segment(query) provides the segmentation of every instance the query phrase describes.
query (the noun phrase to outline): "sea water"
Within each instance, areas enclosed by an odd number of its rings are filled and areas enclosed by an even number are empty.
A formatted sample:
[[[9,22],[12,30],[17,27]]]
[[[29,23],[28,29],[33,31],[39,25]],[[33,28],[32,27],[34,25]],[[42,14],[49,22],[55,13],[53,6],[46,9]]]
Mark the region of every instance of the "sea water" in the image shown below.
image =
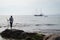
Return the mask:
[[[23,30],[27,32],[34,32],[47,34],[48,32],[48,34],[51,33],[60,33],[60,29],[59,31],[60,27],[60,16],[50,16],[46,17],[44,16],[40,16],[28,15],[13,15],[14,21],[13,25],[13,29],[16,29]],[[10,26],[8,25],[10,25],[8,20],[9,20],[10,15],[0,15],[0,33],[6,29],[8,29],[6,28],[10,29]],[[0,39],[4,40],[1,38],[0,38]]]

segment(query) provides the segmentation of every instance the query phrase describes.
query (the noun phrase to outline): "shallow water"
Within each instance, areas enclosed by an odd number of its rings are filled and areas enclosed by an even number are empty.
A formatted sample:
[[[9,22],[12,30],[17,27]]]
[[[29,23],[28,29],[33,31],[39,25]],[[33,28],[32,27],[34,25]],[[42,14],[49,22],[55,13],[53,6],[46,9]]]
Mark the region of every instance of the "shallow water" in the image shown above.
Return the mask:
[[[31,32],[32,30],[32,32],[37,31],[41,31],[38,29],[60,29],[60,16],[50,16],[46,17],[42,16],[43,17],[38,16],[26,15],[15,15],[13,16],[14,20],[13,28],[17,29],[21,29],[22,30]],[[5,28],[9,28],[9,21],[6,20],[8,20],[10,16],[8,15],[1,15],[0,18],[0,29],[3,30],[5,29],[3,28],[7,29]],[[28,29],[27,30],[27,28],[28,28]]]
[[[17,29],[26,31],[27,32],[34,32],[47,34],[58,33],[59,35],[60,31],[60,17],[58,16],[54,16],[42,17],[38,17],[30,15],[14,15],[13,18],[14,16],[14,20],[13,29]],[[9,29],[10,29],[9,25],[9,21],[6,20],[8,20],[10,16],[6,15],[8,16],[4,15],[2,16],[1,14],[0,19],[0,32],[1,32],[8,28]]]

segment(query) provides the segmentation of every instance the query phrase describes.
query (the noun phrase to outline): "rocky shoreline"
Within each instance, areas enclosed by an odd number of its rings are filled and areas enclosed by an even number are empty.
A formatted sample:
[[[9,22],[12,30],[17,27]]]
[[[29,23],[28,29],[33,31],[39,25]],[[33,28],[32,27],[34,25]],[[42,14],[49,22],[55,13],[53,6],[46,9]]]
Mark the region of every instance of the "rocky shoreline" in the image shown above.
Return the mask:
[[[41,34],[35,33],[24,32],[23,30],[11,29],[13,30],[9,29],[7,29],[2,32],[1,33],[2,38],[9,39],[16,39],[23,40],[21,39],[28,40],[43,40],[43,39],[45,35]]]
[[[12,40],[60,40],[60,34],[52,34],[48,35],[40,34],[33,32],[34,33],[28,32],[26,32],[22,30],[14,29],[10,30],[12,29],[7,29],[2,32],[0,34],[2,38]]]

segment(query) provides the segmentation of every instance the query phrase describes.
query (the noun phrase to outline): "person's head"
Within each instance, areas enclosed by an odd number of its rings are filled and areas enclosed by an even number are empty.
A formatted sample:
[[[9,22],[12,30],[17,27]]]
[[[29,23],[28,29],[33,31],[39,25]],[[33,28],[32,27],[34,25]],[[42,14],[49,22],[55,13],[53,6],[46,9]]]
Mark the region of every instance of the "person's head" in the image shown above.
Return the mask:
[[[11,15],[11,17],[12,17],[12,16]]]

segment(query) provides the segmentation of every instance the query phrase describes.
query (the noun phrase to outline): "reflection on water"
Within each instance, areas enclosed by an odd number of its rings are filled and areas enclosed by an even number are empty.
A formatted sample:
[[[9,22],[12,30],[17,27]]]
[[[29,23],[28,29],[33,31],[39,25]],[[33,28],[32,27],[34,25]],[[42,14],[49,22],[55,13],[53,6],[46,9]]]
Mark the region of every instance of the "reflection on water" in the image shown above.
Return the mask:
[[[17,29],[26,31],[27,32],[35,32],[45,34],[51,34],[55,33],[56,34],[60,34],[60,25],[58,24],[25,24],[15,23],[17,24],[13,25],[13,29]],[[0,32],[1,32],[7,28],[7,25],[6,27],[4,26],[2,27],[1,25]],[[0,39],[3,40],[21,40],[19,39],[3,39],[0,35]],[[9,26],[8,29],[10,29]]]
[[[13,15],[14,19],[13,29],[17,29],[26,31],[27,32],[37,32],[40,33],[38,32],[45,33],[60,33],[60,17],[41,17],[29,16],[14,16]],[[8,16],[4,15],[6,16],[0,16],[0,32],[1,32],[6,29],[8,29],[6,28],[10,29],[9,24],[10,23],[6,20],[10,17]],[[0,40],[4,40],[6,39],[2,39],[0,36]]]
[[[32,32],[31,31],[33,32],[35,30],[38,31],[40,30],[38,29],[60,29],[60,25],[58,24],[27,24],[15,23],[14,25],[13,23],[13,28],[16,29],[20,29],[26,31],[30,32],[28,31]],[[7,25],[8,26],[2,25],[4,26],[0,26],[0,31],[6,29],[7,28],[11,28]],[[28,28],[28,29],[27,30],[27,28]],[[34,29],[34,30],[33,30],[33,29]]]

